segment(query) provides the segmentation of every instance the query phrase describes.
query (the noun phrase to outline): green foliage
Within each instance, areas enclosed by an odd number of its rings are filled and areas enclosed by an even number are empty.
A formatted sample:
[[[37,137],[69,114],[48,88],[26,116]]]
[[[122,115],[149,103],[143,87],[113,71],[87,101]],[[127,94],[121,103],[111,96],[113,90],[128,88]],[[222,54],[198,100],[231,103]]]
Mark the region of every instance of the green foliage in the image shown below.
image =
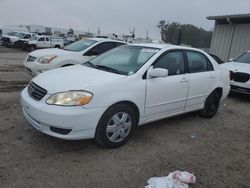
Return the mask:
[[[207,31],[201,28],[198,28],[193,25],[189,24],[181,24],[176,22],[170,23],[166,23],[166,21],[162,20],[158,23],[157,27],[160,29],[161,37],[161,38],[164,42],[174,44],[178,44],[180,41],[180,44],[190,45],[190,46],[198,48],[209,48],[211,43],[212,35],[212,31]]]

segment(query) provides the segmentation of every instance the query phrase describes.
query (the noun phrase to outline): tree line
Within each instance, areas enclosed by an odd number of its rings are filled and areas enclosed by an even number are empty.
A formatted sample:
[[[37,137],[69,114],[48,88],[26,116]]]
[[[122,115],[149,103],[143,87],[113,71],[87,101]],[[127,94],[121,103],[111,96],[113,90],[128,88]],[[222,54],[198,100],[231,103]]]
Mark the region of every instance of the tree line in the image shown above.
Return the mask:
[[[199,28],[191,24],[182,24],[175,22],[171,23],[164,21],[166,20],[162,20],[158,22],[157,26],[160,30],[162,42],[163,41],[166,43],[176,44],[178,45],[180,44],[189,45],[193,47],[200,48],[210,48],[211,41],[212,37],[212,31],[207,31],[202,28]]]

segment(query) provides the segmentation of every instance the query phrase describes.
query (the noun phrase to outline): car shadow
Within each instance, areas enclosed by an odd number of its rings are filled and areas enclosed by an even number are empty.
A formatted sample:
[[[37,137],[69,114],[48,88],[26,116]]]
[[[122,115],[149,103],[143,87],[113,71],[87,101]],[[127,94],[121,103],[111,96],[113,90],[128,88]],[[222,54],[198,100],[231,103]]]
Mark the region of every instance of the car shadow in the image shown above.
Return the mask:
[[[46,152],[51,151],[55,153],[65,153],[76,152],[81,153],[103,151],[108,149],[109,150],[113,150],[102,146],[98,145],[96,141],[94,139],[80,140],[64,140],[49,136],[37,131],[37,130],[32,129],[34,130],[30,130],[31,137],[28,139],[32,140],[32,147],[39,148],[39,153],[41,150]],[[167,126],[170,127],[174,125],[177,130],[181,126],[183,126],[183,122],[191,120],[195,118],[199,118],[197,114],[196,112],[189,113],[173,117],[168,118],[150,123],[146,124],[145,125],[136,127],[136,128],[128,144],[132,143],[133,146],[139,138],[143,140],[143,136],[147,136],[149,133],[149,136],[152,131],[156,131],[160,129]],[[124,148],[128,147],[126,143],[124,146],[117,148],[114,149],[118,150]]]
[[[246,94],[234,92],[231,91],[229,94],[229,97],[234,99],[240,102],[246,102],[250,103],[250,94]]]

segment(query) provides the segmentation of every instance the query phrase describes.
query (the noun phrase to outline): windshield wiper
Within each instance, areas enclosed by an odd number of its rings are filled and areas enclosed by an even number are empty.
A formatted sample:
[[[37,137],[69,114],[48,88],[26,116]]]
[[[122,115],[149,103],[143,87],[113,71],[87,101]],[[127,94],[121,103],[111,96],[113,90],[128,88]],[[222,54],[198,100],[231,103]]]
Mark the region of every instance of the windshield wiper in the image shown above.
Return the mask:
[[[81,65],[88,65],[86,66],[97,68],[97,66],[92,63],[88,61],[89,62],[85,62]]]
[[[101,65],[94,65],[95,67],[99,69],[104,70],[115,73],[125,75],[127,75],[127,73],[113,68],[107,66]]]

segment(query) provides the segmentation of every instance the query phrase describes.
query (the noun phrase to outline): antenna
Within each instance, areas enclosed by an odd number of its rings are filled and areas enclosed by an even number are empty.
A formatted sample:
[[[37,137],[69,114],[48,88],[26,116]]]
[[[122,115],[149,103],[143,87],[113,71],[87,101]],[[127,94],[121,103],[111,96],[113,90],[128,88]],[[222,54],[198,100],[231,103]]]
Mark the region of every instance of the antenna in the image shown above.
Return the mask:
[[[98,32],[97,30],[99,36],[100,34],[100,27],[98,25]]]

